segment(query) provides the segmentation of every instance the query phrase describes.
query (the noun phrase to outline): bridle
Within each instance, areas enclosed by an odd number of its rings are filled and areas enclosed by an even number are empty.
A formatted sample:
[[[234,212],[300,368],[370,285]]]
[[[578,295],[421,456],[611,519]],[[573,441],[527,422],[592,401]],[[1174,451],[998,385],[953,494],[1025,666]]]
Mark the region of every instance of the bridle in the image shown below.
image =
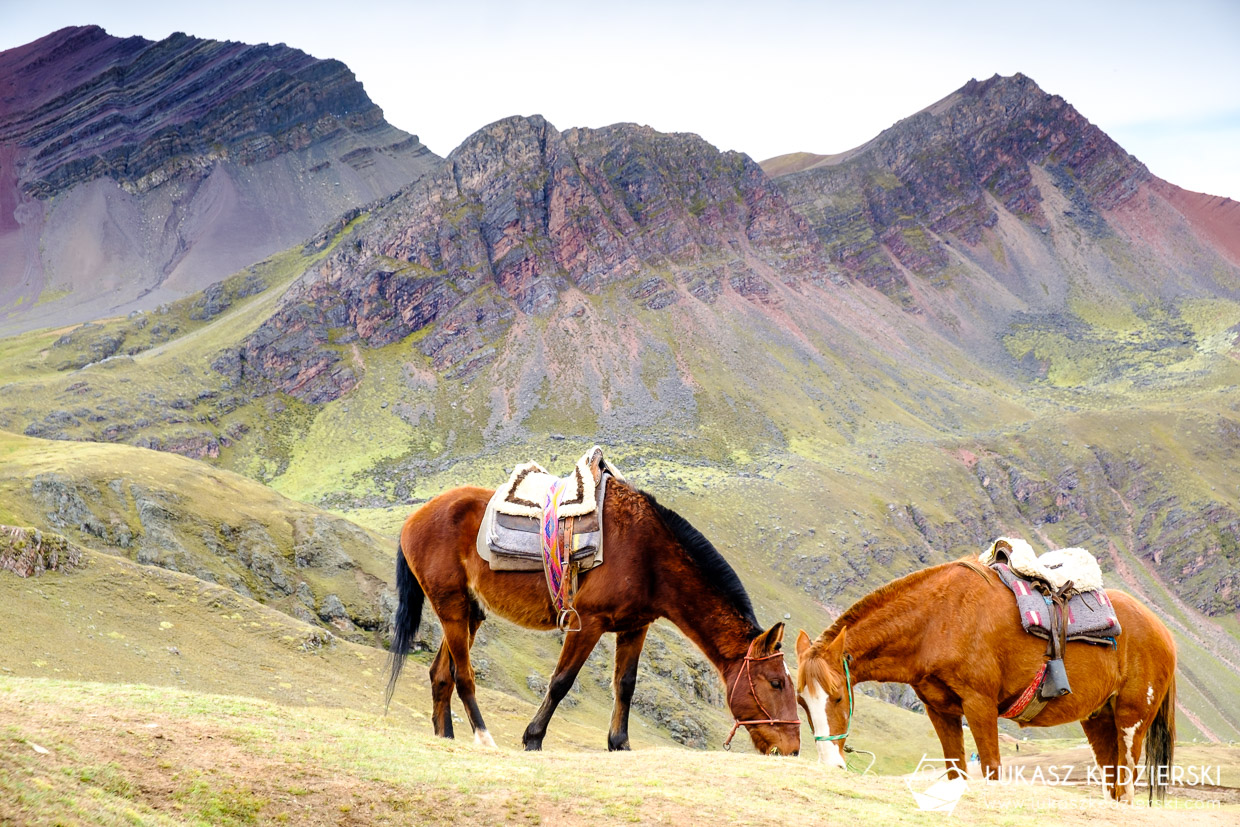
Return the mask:
[[[750,663],[778,658],[783,658],[783,654],[778,652],[770,655],[759,657],[753,656],[754,639],[750,644],[743,661],[742,671],[748,679],[750,692],[759,709],[768,717],[760,719],[742,720],[734,718],[734,723],[730,732],[723,744],[724,750],[730,750],[730,743],[740,726],[767,725],[795,725],[799,728],[801,724],[800,719],[790,720],[774,719],[758,697],[754,684]],[[739,683],[742,673],[738,672],[737,677],[729,689],[728,698],[728,706],[732,709],[732,698]]]
[[[853,689],[850,678],[849,665],[851,659],[849,655],[845,654],[842,658],[845,680],[848,690],[849,705],[848,714],[845,732],[839,735],[828,735],[822,736],[815,734],[815,742],[828,741],[835,741],[847,738],[850,732],[854,705]]]

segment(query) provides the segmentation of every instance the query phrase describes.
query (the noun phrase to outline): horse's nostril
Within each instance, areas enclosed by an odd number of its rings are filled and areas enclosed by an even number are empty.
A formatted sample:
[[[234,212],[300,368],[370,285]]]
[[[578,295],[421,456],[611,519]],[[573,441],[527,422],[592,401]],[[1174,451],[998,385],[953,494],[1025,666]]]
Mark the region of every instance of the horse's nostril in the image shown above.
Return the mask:
[[[796,750],[791,753],[792,757],[796,757],[799,756],[799,750]]]

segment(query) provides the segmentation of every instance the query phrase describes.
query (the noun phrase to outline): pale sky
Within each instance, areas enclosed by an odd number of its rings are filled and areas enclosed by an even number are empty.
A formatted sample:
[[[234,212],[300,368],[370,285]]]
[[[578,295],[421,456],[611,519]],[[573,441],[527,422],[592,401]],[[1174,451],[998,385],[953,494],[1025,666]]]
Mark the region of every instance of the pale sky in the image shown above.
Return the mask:
[[[97,23],[114,35],[162,39],[176,30],[206,38],[287,44],[319,57],[340,59],[351,68],[393,125],[419,135],[432,150],[444,156],[477,128],[511,114],[541,114],[561,129],[629,121],[663,130],[696,132],[720,148],[744,151],[757,160],[792,151],[835,153],[854,147],[975,78],[1025,73],[1049,93],[1059,94],[1162,178],[1189,189],[1240,199],[1240,0],[1079,0],[1070,4],[963,0],[827,0],[608,2],[399,2],[395,0],[144,2],[136,0],[0,0],[0,50],[18,46],[64,26]]]

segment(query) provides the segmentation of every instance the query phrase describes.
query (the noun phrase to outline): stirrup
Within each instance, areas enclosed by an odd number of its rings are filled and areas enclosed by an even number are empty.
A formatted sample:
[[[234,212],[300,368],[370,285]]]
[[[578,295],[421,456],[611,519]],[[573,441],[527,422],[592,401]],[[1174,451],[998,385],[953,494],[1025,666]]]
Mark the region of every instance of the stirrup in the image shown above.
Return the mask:
[[[557,623],[558,628],[564,632],[573,632],[582,630],[582,622],[579,614],[573,607],[568,607],[561,611]],[[576,618],[576,626],[572,629],[572,618]]]

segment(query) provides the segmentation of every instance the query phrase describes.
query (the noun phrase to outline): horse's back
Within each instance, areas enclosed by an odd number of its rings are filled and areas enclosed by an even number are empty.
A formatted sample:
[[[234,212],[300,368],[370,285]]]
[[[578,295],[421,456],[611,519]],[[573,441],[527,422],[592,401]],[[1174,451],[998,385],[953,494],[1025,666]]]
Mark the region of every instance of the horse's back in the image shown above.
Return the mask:
[[[976,558],[966,557],[944,567],[956,586],[972,605],[990,605],[1002,620],[1002,626],[1023,631],[1018,615],[1011,612],[1011,593],[992,569],[976,563]],[[1155,613],[1140,600],[1121,590],[1108,588],[1106,593],[1114,609],[1121,628],[1121,639],[1125,636],[1136,645],[1148,651],[1152,650],[1174,657],[1176,647],[1171,632]]]
[[[480,515],[495,491],[475,486],[460,486],[437,495],[409,515],[404,523],[404,527],[414,526],[420,528],[443,522],[458,522],[476,512]]]
[[[463,486],[440,493],[411,514],[403,524],[400,537],[401,549],[414,572],[418,570],[417,561],[429,554],[439,554],[445,546],[458,549],[468,546],[472,547],[486,507],[495,491],[475,486]]]
[[[1153,611],[1140,600],[1121,590],[1107,588],[1106,593],[1114,609],[1121,628],[1120,638],[1127,637],[1129,643],[1139,647],[1144,656],[1160,654],[1170,658],[1174,664],[1176,647],[1172,633]]]

